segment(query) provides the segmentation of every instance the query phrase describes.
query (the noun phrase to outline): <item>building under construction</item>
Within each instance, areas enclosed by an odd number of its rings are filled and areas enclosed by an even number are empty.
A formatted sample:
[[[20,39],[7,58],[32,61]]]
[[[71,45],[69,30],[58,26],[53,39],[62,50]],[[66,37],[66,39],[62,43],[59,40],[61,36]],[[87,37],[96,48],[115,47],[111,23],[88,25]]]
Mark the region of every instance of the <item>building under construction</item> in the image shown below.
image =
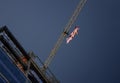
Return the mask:
[[[39,82],[46,83],[59,83],[59,82],[51,72],[48,68],[45,71],[42,67],[43,64],[42,63],[38,57],[32,52],[27,53],[17,40],[13,35],[8,29],[6,26],[4,26],[0,28],[0,83],[41,83]]]

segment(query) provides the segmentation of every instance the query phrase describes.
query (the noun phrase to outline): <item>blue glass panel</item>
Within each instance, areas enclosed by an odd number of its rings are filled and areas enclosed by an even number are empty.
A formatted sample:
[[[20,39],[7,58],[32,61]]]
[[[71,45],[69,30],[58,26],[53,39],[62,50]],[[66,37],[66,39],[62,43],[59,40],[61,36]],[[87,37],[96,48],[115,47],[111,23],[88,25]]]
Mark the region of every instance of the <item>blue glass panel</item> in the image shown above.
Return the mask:
[[[26,78],[23,73],[15,65],[11,60],[8,55],[0,48],[0,73],[2,73],[8,80],[10,83],[25,83],[26,80]],[[1,79],[0,81],[2,81]],[[0,83],[1,83],[1,82]]]

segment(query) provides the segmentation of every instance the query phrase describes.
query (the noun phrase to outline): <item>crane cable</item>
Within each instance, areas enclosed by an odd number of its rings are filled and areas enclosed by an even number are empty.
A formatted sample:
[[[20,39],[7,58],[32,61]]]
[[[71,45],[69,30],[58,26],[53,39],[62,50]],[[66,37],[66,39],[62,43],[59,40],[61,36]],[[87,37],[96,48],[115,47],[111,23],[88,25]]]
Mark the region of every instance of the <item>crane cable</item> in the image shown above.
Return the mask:
[[[80,1],[72,16],[68,22],[65,28],[64,29],[64,30],[60,36],[57,42],[52,50],[50,54],[46,60],[43,66],[43,67],[45,71],[48,67],[50,63],[54,57],[58,49],[62,43],[62,42],[66,36],[67,34],[65,33],[68,33],[71,27],[76,20],[80,12],[87,0],[80,0]]]

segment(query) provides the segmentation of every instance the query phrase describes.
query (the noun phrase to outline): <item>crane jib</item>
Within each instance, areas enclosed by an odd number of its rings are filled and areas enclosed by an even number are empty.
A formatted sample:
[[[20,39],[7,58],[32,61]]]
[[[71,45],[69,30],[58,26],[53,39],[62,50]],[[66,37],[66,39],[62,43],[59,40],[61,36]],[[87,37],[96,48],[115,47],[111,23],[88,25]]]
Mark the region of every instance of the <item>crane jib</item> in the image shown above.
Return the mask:
[[[46,60],[44,64],[43,69],[46,70],[54,57],[57,51],[62,43],[64,39],[68,33],[71,27],[76,20],[80,12],[87,0],[80,0],[79,4],[78,5],[70,19],[66,25],[66,28],[65,26],[64,30],[60,36],[57,42],[52,50],[50,54]],[[65,33],[66,33],[66,34],[65,35]]]

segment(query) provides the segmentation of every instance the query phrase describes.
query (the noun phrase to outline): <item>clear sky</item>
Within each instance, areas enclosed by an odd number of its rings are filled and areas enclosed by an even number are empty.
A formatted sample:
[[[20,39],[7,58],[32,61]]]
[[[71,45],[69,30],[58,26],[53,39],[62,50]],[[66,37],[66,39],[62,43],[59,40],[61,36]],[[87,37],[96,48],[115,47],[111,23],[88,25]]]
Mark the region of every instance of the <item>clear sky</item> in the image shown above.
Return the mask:
[[[75,37],[70,43],[66,45],[65,39],[63,42],[55,57],[50,66],[50,69],[61,82],[62,83],[120,83],[120,0],[88,0],[86,4],[79,15],[79,16],[76,21],[72,27],[70,31],[72,31],[73,30],[75,25],[79,25],[80,27],[79,35],[75,36]],[[11,31],[26,50],[28,52],[32,50],[37,55],[44,61],[46,59],[53,47],[68,21],[77,5],[79,1],[80,0],[0,0],[0,26],[7,25]]]

